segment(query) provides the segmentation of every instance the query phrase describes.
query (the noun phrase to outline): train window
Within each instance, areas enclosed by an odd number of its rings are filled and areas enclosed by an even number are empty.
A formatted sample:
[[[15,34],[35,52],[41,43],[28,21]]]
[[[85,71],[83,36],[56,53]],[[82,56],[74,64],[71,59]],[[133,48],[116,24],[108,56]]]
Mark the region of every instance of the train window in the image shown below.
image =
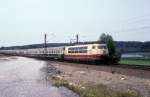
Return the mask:
[[[93,46],[92,45],[92,49],[95,49],[97,47]]]
[[[87,49],[87,45],[86,47],[83,47],[83,49]]]
[[[86,50],[81,50],[77,53],[86,53],[88,51]]]
[[[72,53],[75,53],[75,50],[73,50]]]
[[[88,52],[84,50],[87,50],[87,46],[83,46],[85,47],[80,47],[68,48],[68,53],[85,53]]]
[[[68,53],[71,53],[71,51],[68,51]]]
[[[74,51],[70,51],[72,50],[68,51],[68,53],[74,53]]]
[[[71,51],[71,53],[74,53],[74,51]]]
[[[82,53],[82,50],[80,50],[79,53]]]
[[[78,53],[78,51],[76,50],[73,52]]]
[[[87,53],[87,50],[84,50],[83,53]]]
[[[107,46],[98,46],[99,49],[107,49]]]

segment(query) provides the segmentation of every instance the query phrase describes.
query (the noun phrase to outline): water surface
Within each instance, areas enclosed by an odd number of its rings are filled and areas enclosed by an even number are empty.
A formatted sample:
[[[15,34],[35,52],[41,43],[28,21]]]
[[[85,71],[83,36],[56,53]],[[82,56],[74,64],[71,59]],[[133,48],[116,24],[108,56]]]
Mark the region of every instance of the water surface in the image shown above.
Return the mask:
[[[42,69],[46,67],[46,63],[45,61],[37,60],[29,58],[19,57],[0,57],[0,97],[78,97],[76,94],[69,90],[63,87],[59,88],[54,87],[49,84],[46,79],[46,72],[43,72]]]

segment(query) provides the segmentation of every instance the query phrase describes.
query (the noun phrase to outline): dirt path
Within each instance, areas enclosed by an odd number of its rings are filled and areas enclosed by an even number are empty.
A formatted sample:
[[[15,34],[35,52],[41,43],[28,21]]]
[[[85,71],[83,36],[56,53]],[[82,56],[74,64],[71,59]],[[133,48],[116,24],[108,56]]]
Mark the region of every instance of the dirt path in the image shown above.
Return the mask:
[[[116,69],[112,70],[112,67],[110,71],[109,69],[111,68],[106,68],[108,69],[107,71],[105,67],[105,70],[97,69],[90,68],[86,66],[79,66],[69,65],[69,63],[55,62],[49,62],[49,64],[53,64],[55,67],[63,72],[63,74],[57,76],[59,77],[70,82],[78,84],[102,84],[108,86],[110,88],[118,90],[128,91],[132,91],[140,94],[144,97],[150,97],[150,78],[149,73],[148,71],[146,77],[143,78],[141,77],[126,75],[122,74],[122,71],[118,71],[122,69]],[[129,70],[124,69],[124,71],[122,68],[123,72],[134,73]],[[138,71],[137,74],[140,74],[140,71]],[[104,69],[104,67],[101,68]]]

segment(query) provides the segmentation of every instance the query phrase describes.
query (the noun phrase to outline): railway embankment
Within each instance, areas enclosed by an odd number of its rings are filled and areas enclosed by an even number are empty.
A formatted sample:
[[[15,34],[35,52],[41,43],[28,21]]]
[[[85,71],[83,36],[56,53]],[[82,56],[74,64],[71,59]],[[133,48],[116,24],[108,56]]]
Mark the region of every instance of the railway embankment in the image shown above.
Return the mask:
[[[139,97],[149,97],[150,93],[150,77],[141,77],[129,75],[125,75],[121,73],[122,69],[120,69],[120,72],[117,68],[117,72],[110,67],[111,66],[107,67],[108,70],[112,70],[112,72],[107,72],[107,70],[103,70],[99,69],[91,68],[87,65],[83,66],[77,66],[79,65],[78,63],[76,67],[75,64],[75,63],[55,62],[49,62],[48,69],[50,81],[52,81],[55,86],[63,86],[67,87],[77,93],[82,97]],[[129,72],[133,73],[130,70],[125,68],[126,72],[131,73]],[[140,70],[138,71],[138,70],[135,72],[141,72]],[[150,73],[148,70],[147,73]],[[141,73],[136,73],[139,74]]]

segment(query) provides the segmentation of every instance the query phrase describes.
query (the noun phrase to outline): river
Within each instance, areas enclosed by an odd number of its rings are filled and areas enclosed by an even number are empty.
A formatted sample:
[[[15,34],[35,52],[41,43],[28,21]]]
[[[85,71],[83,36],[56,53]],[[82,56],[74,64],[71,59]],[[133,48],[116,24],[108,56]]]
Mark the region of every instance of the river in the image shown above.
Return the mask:
[[[123,55],[121,57],[125,59],[137,59],[146,60],[150,60],[150,56],[146,55],[144,55],[136,53],[129,53],[125,54],[121,54]]]
[[[63,87],[58,88],[51,86],[49,82],[47,82],[46,77],[47,74],[42,69],[46,67],[46,62],[44,61],[34,59],[30,58],[18,57],[12,56],[14,57],[0,57],[0,97],[78,97],[78,95],[67,89]]]

